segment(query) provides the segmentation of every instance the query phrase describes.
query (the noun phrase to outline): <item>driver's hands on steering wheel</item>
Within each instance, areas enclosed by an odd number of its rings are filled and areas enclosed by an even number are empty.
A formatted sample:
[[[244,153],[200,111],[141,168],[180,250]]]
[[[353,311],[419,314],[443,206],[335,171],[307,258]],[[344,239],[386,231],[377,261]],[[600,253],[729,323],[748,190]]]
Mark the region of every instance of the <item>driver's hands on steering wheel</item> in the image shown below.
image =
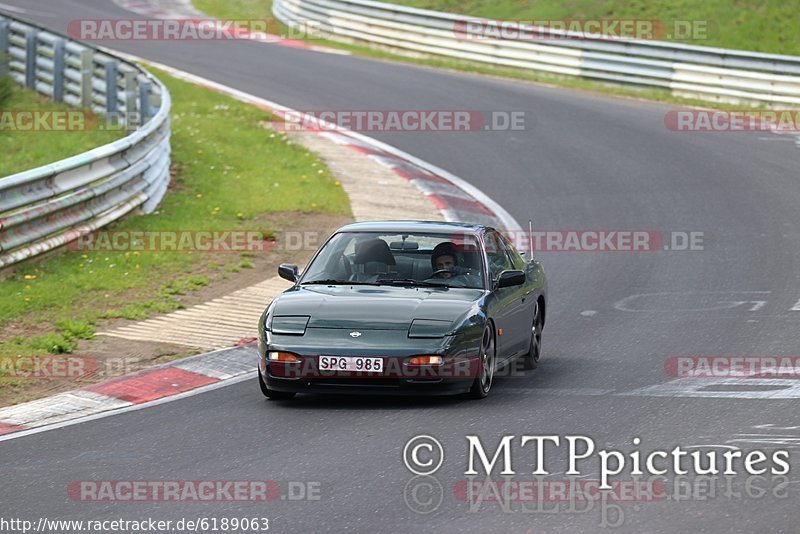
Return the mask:
[[[448,278],[463,275],[472,274],[472,270],[464,267],[458,266],[454,266],[446,269],[441,269],[436,271],[431,274],[429,278]]]

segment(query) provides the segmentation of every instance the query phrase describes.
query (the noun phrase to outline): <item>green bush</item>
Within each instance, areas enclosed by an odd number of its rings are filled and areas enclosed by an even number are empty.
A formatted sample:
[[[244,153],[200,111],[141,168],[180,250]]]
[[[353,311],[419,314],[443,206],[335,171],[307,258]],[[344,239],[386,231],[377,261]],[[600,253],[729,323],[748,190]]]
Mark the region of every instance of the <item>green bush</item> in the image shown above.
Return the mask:
[[[68,319],[60,319],[55,322],[56,328],[62,335],[68,338],[89,340],[94,337],[95,330],[92,324],[85,321],[79,321]]]
[[[77,344],[73,339],[68,336],[61,334],[49,333],[29,340],[29,344],[33,349],[52,354],[58,354],[71,353],[77,348]]]

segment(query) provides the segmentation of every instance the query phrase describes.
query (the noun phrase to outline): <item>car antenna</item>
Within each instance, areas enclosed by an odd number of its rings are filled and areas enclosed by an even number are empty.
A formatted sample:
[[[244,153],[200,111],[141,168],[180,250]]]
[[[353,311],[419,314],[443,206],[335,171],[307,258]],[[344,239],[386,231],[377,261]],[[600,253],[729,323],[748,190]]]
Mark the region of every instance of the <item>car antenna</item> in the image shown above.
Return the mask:
[[[529,219],[529,261],[533,259],[533,247],[532,228],[532,221],[533,220]]]

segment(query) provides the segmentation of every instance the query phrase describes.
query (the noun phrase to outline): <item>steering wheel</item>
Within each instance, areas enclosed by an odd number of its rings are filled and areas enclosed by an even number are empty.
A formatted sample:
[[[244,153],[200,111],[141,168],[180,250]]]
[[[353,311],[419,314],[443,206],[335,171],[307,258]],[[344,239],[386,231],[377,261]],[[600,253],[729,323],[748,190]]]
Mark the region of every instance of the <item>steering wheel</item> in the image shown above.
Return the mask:
[[[449,269],[441,269],[436,271],[432,273],[428,278],[437,278],[446,273],[450,274],[453,277],[474,274],[472,269],[458,266],[454,266],[453,268]]]
[[[437,278],[442,276],[440,275],[449,274],[455,277],[455,273],[452,270],[448,269],[441,269],[431,273],[431,275],[427,278]]]

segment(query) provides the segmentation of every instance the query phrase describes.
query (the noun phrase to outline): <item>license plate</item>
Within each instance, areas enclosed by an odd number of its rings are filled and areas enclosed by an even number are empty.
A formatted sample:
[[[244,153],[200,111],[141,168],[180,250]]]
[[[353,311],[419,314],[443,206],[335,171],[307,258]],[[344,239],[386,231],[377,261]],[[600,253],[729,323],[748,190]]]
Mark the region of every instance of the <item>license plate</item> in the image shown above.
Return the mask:
[[[383,358],[375,357],[357,357],[335,356],[319,356],[319,370],[344,371],[350,371],[371,372],[378,373],[383,372]]]

